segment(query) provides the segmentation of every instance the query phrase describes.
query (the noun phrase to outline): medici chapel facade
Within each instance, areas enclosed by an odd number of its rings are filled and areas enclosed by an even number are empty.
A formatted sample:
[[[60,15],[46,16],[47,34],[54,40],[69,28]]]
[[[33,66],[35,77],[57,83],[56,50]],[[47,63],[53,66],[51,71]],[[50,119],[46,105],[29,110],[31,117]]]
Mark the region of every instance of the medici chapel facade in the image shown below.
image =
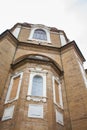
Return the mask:
[[[86,72],[83,67],[83,63],[85,60],[80,50],[74,41],[70,41],[67,37],[64,31],[58,29],[53,27],[48,27],[44,25],[38,24],[20,23],[15,24],[10,30],[7,30],[0,35],[0,130],[87,130],[87,87]]]

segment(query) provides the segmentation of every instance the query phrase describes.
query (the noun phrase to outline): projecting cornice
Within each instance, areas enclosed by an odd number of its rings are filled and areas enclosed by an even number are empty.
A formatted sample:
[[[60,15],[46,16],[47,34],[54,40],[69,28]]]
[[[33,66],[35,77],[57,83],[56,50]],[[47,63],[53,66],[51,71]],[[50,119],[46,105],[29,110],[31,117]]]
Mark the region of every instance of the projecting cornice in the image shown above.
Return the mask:
[[[85,60],[85,59],[83,55],[77,45],[75,41],[72,41],[70,42],[65,45],[61,47],[61,52],[68,49],[69,48],[73,47],[82,61],[83,63]]]
[[[61,34],[62,33],[65,37],[68,42],[69,40],[66,35],[66,33],[62,30],[58,29],[54,27],[49,27],[45,25],[41,24],[34,24],[23,22],[25,23],[17,23],[9,30],[11,31],[15,29],[16,27],[20,26],[21,27],[32,28],[33,27],[44,28],[51,31],[51,32],[60,33]]]
[[[41,64],[48,65],[52,66],[56,71],[56,73],[57,71],[60,76],[64,75],[63,74],[63,72],[61,68],[55,61],[50,58],[46,56],[40,55],[30,54],[32,55],[26,55],[19,58],[14,61],[13,64],[11,64],[12,69],[15,69],[20,66],[24,64],[29,62],[30,63],[37,63]]]
[[[13,41],[11,43],[17,46],[18,45],[18,41],[12,34],[9,30],[7,30],[1,34],[0,37],[0,41],[6,38],[11,41]]]
[[[38,44],[31,43],[31,45],[29,42],[29,44],[25,42],[19,42],[19,46],[28,46],[36,48],[41,48],[49,50],[54,50],[55,51],[62,52],[62,51],[67,49],[73,47],[82,61],[83,63],[85,60],[85,59],[83,55],[77,45],[75,41],[72,41],[63,46],[59,48],[57,47],[50,46]]]
[[[58,51],[60,52],[60,48],[52,46],[40,44],[39,42],[39,44],[35,44],[31,42],[30,43],[24,42],[19,42],[19,44],[17,45],[21,46],[32,47],[41,49],[39,48],[43,49],[42,48],[47,50],[51,50]],[[49,44],[49,43],[48,42],[48,44]]]
[[[11,41],[13,41],[11,43],[17,46],[22,46],[31,47],[43,49],[52,50],[60,52],[64,52],[63,51],[68,49],[69,48],[73,47],[82,61],[83,63],[85,60],[85,59],[77,45],[75,41],[72,41],[61,47],[60,48],[51,46],[44,45],[31,43],[23,42],[21,42],[13,36],[13,34],[8,30],[7,30],[0,35],[0,40],[4,39],[2,38],[7,38]]]

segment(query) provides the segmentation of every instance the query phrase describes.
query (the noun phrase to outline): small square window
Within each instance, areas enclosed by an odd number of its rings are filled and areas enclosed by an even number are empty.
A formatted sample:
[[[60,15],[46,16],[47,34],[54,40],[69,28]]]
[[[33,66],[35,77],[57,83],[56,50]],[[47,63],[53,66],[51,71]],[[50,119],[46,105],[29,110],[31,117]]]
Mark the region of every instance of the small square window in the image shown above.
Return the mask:
[[[12,106],[7,108],[4,110],[3,118],[2,116],[2,121],[10,119],[13,117],[14,107],[15,106]]]
[[[60,123],[60,124],[64,125],[63,118],[63,114],[56,110],[56,122]]]
[[[33,105],[29,105],[28,116],[28,117],[37,118],[43,118],[43,105],[35,105],[31,104]]]

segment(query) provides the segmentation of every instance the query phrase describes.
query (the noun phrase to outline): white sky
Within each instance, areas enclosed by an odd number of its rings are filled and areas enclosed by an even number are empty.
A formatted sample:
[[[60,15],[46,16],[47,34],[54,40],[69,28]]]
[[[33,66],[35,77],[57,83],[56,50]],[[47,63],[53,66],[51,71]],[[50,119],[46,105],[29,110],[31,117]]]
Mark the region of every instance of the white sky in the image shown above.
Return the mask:
[[[82,53],[86,59],[87,61],[87,0],[1,0],[0,3],[0,13],[1,17],[0,22],[0,33],[1,33],[7,29],[9,29],[15,24],[18,22],[22,23],[24,22],[36,24],[42,24],[64,30],[67,36],[70,40],[75,40]],[[87,63],[85,63],[84,65],[86,69],[87,67]]]

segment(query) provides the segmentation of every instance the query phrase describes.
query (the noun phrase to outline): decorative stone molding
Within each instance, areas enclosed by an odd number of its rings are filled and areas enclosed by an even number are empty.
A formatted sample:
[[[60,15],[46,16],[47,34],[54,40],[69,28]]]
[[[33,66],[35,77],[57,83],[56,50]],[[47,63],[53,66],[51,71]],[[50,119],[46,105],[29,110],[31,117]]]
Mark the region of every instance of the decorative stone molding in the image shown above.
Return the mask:
[[[44,25],[36,24],[38,25],[32,25],[31,31],[30,35],[28,39],[31,40],[39,41],[40,42],[44,42],[51,43],[50,34],[50,28],[49,28]],[[33,36],[35,30],[38,30],[36,29],[41,29],[45,31],[47,36],[47,40],[34,39]]]
[[[29,85],[28,89],[27,100],[40,101],[46,102],[46,77],[47,71],[46,70],[42,70],[42,68],[35,67],[37,68],[29,68],[30,72],[30,76]],[[41,96],[37,96],[39,97],[31,95],[32,91],[32,85],[34,76],[35,76],[38,75],[42,77],[43,79],[43,95]]]

